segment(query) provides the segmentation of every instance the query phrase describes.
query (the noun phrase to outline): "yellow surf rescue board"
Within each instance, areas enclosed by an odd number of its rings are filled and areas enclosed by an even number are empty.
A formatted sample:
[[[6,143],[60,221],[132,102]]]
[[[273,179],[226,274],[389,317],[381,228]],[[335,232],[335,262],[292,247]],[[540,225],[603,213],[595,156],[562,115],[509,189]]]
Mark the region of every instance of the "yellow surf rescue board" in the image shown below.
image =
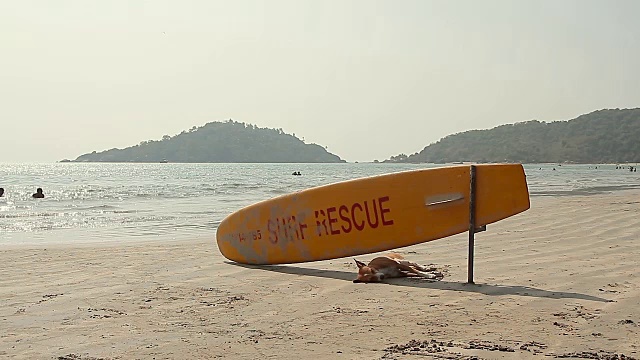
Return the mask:
[[[383,251],[429,241],[469,231],[470,166],[457,166],[408,171],[340,182],[289,194],[254,204],[233,213],[224,219],[217,230],[217,242],[222,255],[233,261],[246,264],[277,264],[315,261]],[[522,212],[529,208],[529,195],[524,171],[521,164],[476,164],[476,226],[480,227]]]

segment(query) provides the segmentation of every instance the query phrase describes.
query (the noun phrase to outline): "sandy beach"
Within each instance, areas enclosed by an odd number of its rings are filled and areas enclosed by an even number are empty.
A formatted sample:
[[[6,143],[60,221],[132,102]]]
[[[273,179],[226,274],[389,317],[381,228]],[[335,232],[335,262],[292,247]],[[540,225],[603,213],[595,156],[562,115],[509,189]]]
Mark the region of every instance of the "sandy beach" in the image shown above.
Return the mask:
[[[217,249],[213,230],[209,238],[157,243],[31,247],[25,246],[3,246],[0,251],[0,358],[13,359],[299,359],[540,359],[552,357],[613,359],[640,358],[640,191],[625,191],[586,196],[556,197],[533,197],[531,210],[489,226],[487,231],[476,235],[475,285],[467,284],[467,234],[463,234],[398,250],[410,260],[439,267],[446,275],[439,283],[413,279],[395,279],[382,284],[352,284],[356,268],[352,258],[283,266],[263,267],[242,266],[225,261]],[[364,262],[374,258],[374,254],[356,257]]]

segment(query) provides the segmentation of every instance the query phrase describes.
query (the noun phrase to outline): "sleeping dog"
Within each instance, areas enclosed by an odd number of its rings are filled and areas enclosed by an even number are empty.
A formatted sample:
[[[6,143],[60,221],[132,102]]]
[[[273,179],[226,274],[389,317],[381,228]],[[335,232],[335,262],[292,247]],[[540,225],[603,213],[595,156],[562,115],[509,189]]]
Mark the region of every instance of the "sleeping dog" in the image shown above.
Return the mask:
[[[360,283],[379,282],[386,278],[409,277],[421,277],[433,280],[439,280],[443,278],[442,273],[437,272],[435,268],[426,268],[413,262],[406,260],[400,255],[395,253],[377,257],[372,260],[367,264],[354,259],[359,269],[357,277],[353,282]]]

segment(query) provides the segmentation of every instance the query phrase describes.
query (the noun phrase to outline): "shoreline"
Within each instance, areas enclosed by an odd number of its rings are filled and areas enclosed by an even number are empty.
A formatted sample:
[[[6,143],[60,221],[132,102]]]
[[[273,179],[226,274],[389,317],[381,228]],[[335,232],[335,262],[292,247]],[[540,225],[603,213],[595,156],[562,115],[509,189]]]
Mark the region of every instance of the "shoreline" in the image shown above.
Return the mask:
[[[219,254],[213,231],[211,237],[158,242],[91,244],[68,244],[40,247],[0,247],[0,327],[0,356],[12,359],[118,359],[267,358],[290,359],[307,356],[322,359],[407,359],[445,355],[458,360],[472,355],[487,359],[535,359],[548,356],[612,352],[640,359],[640,274],[637,269],[640,244],[640,190],[633,190],[602,194],[561,197],[532,197],[530,210],[488,226],[487,231],[476,234],[475,285],[467,285],[467,237],[465,233],[396,250],[409,259],[424,264],[433,263],[446,274],[440,283],[410,279],[393,279],[383,284],[354,284],[356,269],[352,257],[288,265],[257,267],[230,263]],[[375,254],[356,256],[360,261],[369,261]],[[439,348],[423,346],[425,341]]]
[[[413,166],[394,166],[390,168],[375,166],[363,166],[348,172],[334,166],[312,165],[299,168],[306,176],[292,177],[290,171],[281,166],[188,166],[173,168],[158,166],[125,169],[120,166],[104,164],[92,168],[58,171],[49,166],[29,166],[7,167],[3,186],[7,187],[5,200],[0,199],[0,248],[9,244],[24,244],[28,246],[50,246],[54,243],[125,241],[132,242],[151,241],[186,240],[193,236],[206,236],[215,232],[220,220],[233,211],[253,203],[294,192],[358,178],[382,175],[395,171],[412,170]],[[584,166],[567,166],[552,172],[549,166],[541,165],[542,171],[536,166],[525,165],[530,198],[566,196],[622,191],[629,188],[639,187],[640,179],[636,173],[614,171],[612,166],[591,170]],[[30,197],[35,184],[45,188],[47,197],[41,201],[36,201]],[[41,183],[43,174],[50,174],[45,183]],[[180,177],[184,173],[192,174],[186,178]],[[167,180],[158,182],[158,177]]]
[[[208,243],[210,242],[215,245],[217,251],[216,238],[216,227],[208,231],[204,231],[200,234],[183,235],[178,237],[165,235],[159,236],[155,238],[151,235],[145,236],[132,236],[124,240],[112,240],[104,241],[96,240],[72,242],[73,241],[51,242],[41,241],[30,243],[23,242],[19,243],[11,242],[4,243],[0,242],[0,251],[4,250],[54,248],[66,248],[87,247],[91,248],[131,246],[162,244],[170,245]],[[627,196],[631,198],[640,198],[640,185],[622,189],[614,186],[603,187],[597,191],[589,192],[577,192],[538,194],[530,194],[531,207],[551,201],[557,201],[581,198],[588,198],[596,196],[607,196],[620,197]],[[435,240],[435,242],[446,241],[447,238]],[[90,232],[90,230],[80,229],[82,233]],[[37,235],[41,236],[47,232],[42,232]],[[490,224],[487,226],[493,226],[496,224]],[[526,210],[525,214],[531,210]],[[422,244],[416,244],[415,246],[419,246]]]

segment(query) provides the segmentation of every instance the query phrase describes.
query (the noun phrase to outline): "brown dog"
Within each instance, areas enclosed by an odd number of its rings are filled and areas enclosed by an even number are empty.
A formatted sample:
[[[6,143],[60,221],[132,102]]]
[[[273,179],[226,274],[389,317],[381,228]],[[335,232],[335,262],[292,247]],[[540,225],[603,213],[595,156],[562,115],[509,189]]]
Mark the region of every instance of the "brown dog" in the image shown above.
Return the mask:
[[[398,254],[389,254],[384,256],[376,257],[367,264],[354,259],[359,269],[357,278],[352,282],[356,283],[365,282],[363,283],[375,282],[379,282],[386,278],[409,277],[422,277],[433,280],[440,280],[444,276],[434,268],[426,268],[413,262],[408,261]]]

